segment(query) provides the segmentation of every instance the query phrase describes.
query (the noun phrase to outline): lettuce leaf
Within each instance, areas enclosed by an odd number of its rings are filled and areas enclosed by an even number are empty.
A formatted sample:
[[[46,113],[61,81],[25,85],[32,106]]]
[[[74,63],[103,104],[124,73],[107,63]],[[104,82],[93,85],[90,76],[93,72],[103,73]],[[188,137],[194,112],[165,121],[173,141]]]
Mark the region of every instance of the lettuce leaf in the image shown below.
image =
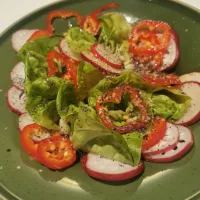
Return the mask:
[[[111,159],[120,161],[128,164],[133,165],[133,159],[130,151],[126,142],[123,137],[119,134],[111,131],[103,126],[101,123],[85,113],[83,110],[80,110],[74,124],[74,130],[72,135],[70,138],[75,148],[78,149],[88,152],[95,153],[101,156]]]
[[[38,38],[29,42],[25,43],[23,47],[22,47],[18,53],[23,62],[25,63],[27,55],[29,54],[36,55],[38,58],[39,56],[41,61],[43,58],[43,62],[46,62],[46,57],[49,51],[54,49],[54,48],[58,46],[59,43],[62,38],[61,36],[52,36],[48,37],[44,37]]]
[[[66,81],[66,83],[62,85],[59,89],[58,94],[57,92],[56,104],[57,110],[61,118],[65,118],[67,114],[67,116],[71,113],[73,112],[72,106],[70,112],[69,111],[69,107],[71,104],[75,104],[77,103],[76,98],[75,92],[74,85],[71,81]]]
[[[78,27],[74,27],[69,29],[68,30],[65,34],[65,39],[67,42],[70,48],[75,52],[79,53],[83,51],[88,51],[92,45],[96,42],[96,38],[92,35],[84,31]]]
[[[88,96],[88,91],[97,84],[100,80],[104,78],[104,74],[96,68],[94,67],[90,64],[86,62],[81,62],[79,66],[78,67],[78,73],[77,77],[78,83],[78,93],[79,99],[83,100],[84,98]]]
[[[103,43],[108,46],[110,46],[113,51],[115,51],[116,45],[128,39],[131,31],[131,27],[129,23],[128,23],[126,19],[122,14],[116,13],[109,13],[99,17],[100,23],[100,34],[98,40],[98,42]]]
[[[132,133],[124,134],[122,135],[126,142],[132,155],[134,159],[134,164],[137,165],[140,163],[141,156],[141,152],[143,137],[139,132],[134,132]]]

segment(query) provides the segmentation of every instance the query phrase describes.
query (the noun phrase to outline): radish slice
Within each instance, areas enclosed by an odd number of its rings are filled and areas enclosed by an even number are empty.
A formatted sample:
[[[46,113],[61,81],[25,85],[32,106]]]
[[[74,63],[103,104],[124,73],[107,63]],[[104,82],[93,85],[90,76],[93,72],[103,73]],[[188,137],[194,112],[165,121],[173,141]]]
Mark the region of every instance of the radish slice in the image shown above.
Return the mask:
[[[61,52],[69,58],[73,58],[72,59],[77,61],[81,61],[82,59],[80,54],[73,51],[71,50],[69,46],[65,39],[62,39],[58,47],[59,47],[59,51]]]
[[[170,42],[167,50],[164,55],[163,64],[164,65],[159,68],[159,71],[164,72],[162,71],[167,71],[173,68],[177,63],[180,57],[180,52],[178,38],[177,34],[173,31],[172,30],[172,34]]]
[[[116,69],[97,58],[90,52],[82,52],[81,55],[84,61],[85,60],[87,62],[88,62],[100,70],[107,74],[119,74],[123,71],[120,69]]]
[[[104,62],[112,67],[119,69],[123,68],[122,67],[122,63],[118,55],[113,54],[109,48],[104,46],[103,44],[95,44],[91,46],[91,51],[95,57]]]
[[[68,129],[66,122],[62,119],[60,119],[59,122],[60,132],[63,134],[69,134],[68,131],[67,127]]]
[[[179,141],[177,145],[174,149],[167,151],[161,154],[159,154],[148,156],[144,156],[145,160],[152,162],[172,162],[179,159],[185,155],[191,148],[193,146],[194,142],[193,136],[190,130],[187,128],[183,126],[177,126],[179,133]]]
[[[175,124],[187,126],[193,124],[199,120],[200,118],[200,105],[199,101],[200,93],[200,83],[196,82],[186,82],[182,84],[180,88],[182,91],[190,97],[191,97],[191,104],[187,109],[183,117],[181,117],[177,122],[176,120]]]
[[[35,142],[37,143],[43,140],[51,137],[51,135],[48,129],[42,128],[44,129],[38,129],[38,131],[37,132],[33,132],[33,134],[31,134],[31,139]]]
[[[120,181],[136,177],[138,175],[144,170],[144,166],[143,161],[142,163],[141,161],[139,165],[134,167],[130,165],[124,164],[118,161],[114,161],[100,156],[95,154],[89,153],[81,158],[81,163],[83,168],[88,175],[94,178],[106,181]]]
[[[12,40],[11,38],[12,44],[12,46],[14,50],[18,52],[27,41],[31,36],[31,35],[37,31],[37,29],[22,29],[24,30],[19,30],[12,35]]]
[[[17,113],[18,114],[22,114],[26,112],[25,107],[26,97],[25,93],[14,86],[12,87],[8,90],[7,97],[8,105],[9,107],[12,111]]]
[[[194,72],[186,74],[185,74],[179,77],[181,82],[182,82],[182,83],[191,81],[198,82],[200,83],[200,72]]]
[[[146,150],[142,152],[144,157],[145,156],[152,155],[162,153],[170,150],[174,148],[177,144],[179,139],[179,135],[178,128],[174,125],[170,123],[167,123],[167,129],[165,135],[161,141],[155,145]]]
[[[18,127],[21,132],[25,126],[35,123],[32,118],[28,113],[25,113],[19,116],[19,126]]]
[[[21,62],[17,64],[13,69],[10,74],[11,78],[12,81],[14,86],[21,90],[24,90],[25,73],[24,70],[25,66],[23,62]]]

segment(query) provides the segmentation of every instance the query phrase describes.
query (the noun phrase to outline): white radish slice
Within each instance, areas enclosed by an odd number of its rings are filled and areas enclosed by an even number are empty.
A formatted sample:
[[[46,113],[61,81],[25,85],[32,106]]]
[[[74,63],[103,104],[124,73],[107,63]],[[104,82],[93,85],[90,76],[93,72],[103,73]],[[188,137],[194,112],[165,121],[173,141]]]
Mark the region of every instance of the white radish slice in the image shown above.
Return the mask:
[[[179,134],[177,126],[167,122],[167,129],[165,135],[162,140],[160,140],[157,144],[142,152],[144,157],[145,156],[152,155],[165,152],[170,150],[174,148],[177,144],[179,140]]]
[[[193,136],[191,132],[187,127],[181,126],[177,126],[179,133],[179,141],[176,147],[173,149],[160,154],[157,154],[149,156],[144,156],[145,160],[152,162],[172,162],[179,159],[185,155],[191,148],[193,146],[194,142]]]
[[[109,65],[97,58],[90,52],[82,52],[81,55],[84,61],[85,60],[87,62],[88,62],[97,68],[101,71],[102,71],[107,74],[120,74],[122,71],[122,69],[117,69]]]
[[[91,46],[91,51],[95,57],[96,57],[102,61],[113,67],[118,69],[122,68],[122,63],[118,55],[113,54],[109,48],[104,46],[103,44],[95,44]]]
[[[167,71],[173,68],[177,63],[180,57],[180,52],[178,38],[177,34],[173,31],[172,32],[172,33],[169,45],[167,50],[164,55],[163,64],[159,69],[159,71]]]
[[[13,86],[8,90],[7,97],[8,105],[9,107],[12,111],[17,113],[18,114],[22,114],[26,112],[25,107],[26,97],[25,93],[21,90],[20,90],[14,86]]]
[[[82,58],[80,54],[73,51],[69,46],[66,40],[64,39],[62,39],[59,45],[59,48],[60,52],[61,52],[69,58],[72,58],[73,60],[80,61],[82,60]]]
[[[24,69],[25,67],[25,66],[23,62],[19,62],[13,69],[10,74],[12,82],[14,86],[21,90],[24,90],[25,73]]]
[[[60,119],[59,122],[60,132],[63,134],[68,134],[68,130],[67,132],[68,128],[67,130],[67,125],[65,121],[62,119]]]
[[[191,73],[190,73],[182,75],[179,77],[181,82],[182,82],[182,83],[191,81],[198,82],[200,83],[200,72],[193,72]]]
[[[34,33],[38,30],[36,29],[21,29],[23,30],[19,30],[12,35],[12,40],[11,38],[12,44],[12,46],[14,50],[18,52],[27,41],[32,35]]]
[[[18,127],[21,132],[25,126],[35,123],[32,118],[28,113],[25,113],[19,116],[19,123]]]
[[[196,123],[200,118],[200,105],[199,101],[200,93],[200,83],[196,82],[185,82],[181,85],[180,89],[191,98],[191,103],[189,107],[187,109],[183,117],[176,121],[175,124],[187,126]]]
[[[141,161],[139,165],[134,167],[130,165],[124,164],[118,161],[114,161],[100,156],[95,154],[89,153],[81,158],[81,163],[83,168],[88,175],[94,178],[106,181],[120,181],[136,177],[138,175],[144,170],[144,166],[143,161],[142,163]]]

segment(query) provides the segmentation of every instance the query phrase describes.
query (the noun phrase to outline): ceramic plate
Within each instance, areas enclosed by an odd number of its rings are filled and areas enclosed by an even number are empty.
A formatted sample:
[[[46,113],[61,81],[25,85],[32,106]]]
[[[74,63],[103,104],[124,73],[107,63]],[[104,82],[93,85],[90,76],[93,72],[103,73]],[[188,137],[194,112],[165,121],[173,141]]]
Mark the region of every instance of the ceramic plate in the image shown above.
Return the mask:
[[[200,192],[200,122],[190,127],[195,137],[195,146],[184,158],[179,161],[168,164],[145,163],[145,170],[143,174],[134,181],[121,184],[110,184],[97,181],[87,176],[81,168],[79,163],[69,169],[59,172],[54,172],[42,166],[28,156],[21,148],[19,140],[19,133],[17,129],[18,123],[18,116],[10,111],[7,106],[6,99],[6,93],[11,84],[9,73],[13,67],[18,61],[18,57],[12,49],[10,40],[13,33],[19,29],[31,28],[45,29],[45,19],[49,11],[57,9],[68,9],[78,11],[84,15],[105,4],[111,2],[108,0],[83,0],[79,1],[75,0],[66,0],[43,8],[29,15],[16,23],[3,33],[0,38],[0,140],[0,192],[3,198],[11,200],[21,199],[26,200],[64,200],[68,199],[81,200],[144,200],[148,199],[155,200],[170,200],[197,199]],[[180,39],[181,54],[181,58],[176,70],[178,74],[195,71],[200,71],[200,16],[199,11],[171,1],[153,0],[115,0],[121,6],[120,11],[125,14],[128,19],[133,22],[142,19],[162,20],[171,24],[178,34]],[[55,25],[58,32],[66,31],[68,25],[66,21],[60,20],[56,20]]]

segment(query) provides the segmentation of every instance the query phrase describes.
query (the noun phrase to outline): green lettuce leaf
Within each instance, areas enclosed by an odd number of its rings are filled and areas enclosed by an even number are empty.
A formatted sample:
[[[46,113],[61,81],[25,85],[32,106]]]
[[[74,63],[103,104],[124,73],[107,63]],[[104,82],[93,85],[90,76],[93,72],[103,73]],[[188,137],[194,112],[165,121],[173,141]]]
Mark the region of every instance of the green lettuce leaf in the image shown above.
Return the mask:
[[[92,45],[96,42],[96,38],[92,35],[84,31],[78,27],[74,27],[69,29],[68,30],[65,34],[65,38],[70,48],[75,52],[79,53],[83,51],[88,51]]]
[[[56,107],[56,101],[54,100],[49,100],[44,98],[40,96],[35,96],[35,94],[32,95],[31,92],[30,92],[27,98],[26,105],[26,109],[36,123],[40,125],[49,129],[59,130],[58,124],[57,126],[56,123],[57,121],[58,123],[59,117]]]
[[[120,14],[116,13],[109,13],[99,17],[100,23],[100,34],[98,40],[100,43],[104,43],[106,45],[110,46],[113,51],[115,50],[116,46],[116,44],[123,42],[123,40],[127,40],[129,37],[131,31],[131,27],[124,16]]]
[[[137,165],[140,163],[141,155],[141,149],[142,145],[143,137],[139,132],[135,132],[131,133],[125,134],[122,135],[126,142],[132,155],[134,158],[134,164]]]
[[[82,110],[80,110],[74,124],[74,130],[72,135],[70,138],[75,148],[78,149],[88,152],[95,153],[101,156],[111,159],[120,161],[128,164],[133,165],[133,159],[126,142],[123,137],[119,134],[111,131],[104,127],[100,122],[89,116]]]
[[[58,46],[59,43],[62,38],[61,36],[52,36],[48,37],[44,37],[38,38],[29,42],[25,43],[23,47],[22,47],[18,53],[20,57],[23,61],[25,63],[27,55],[30,54],[40,56],[40,59],[43,59],[44,63],[46,61],[46,57],[49,51],[54,49],[54,48]]]
[[[69,112],[69,106],[72,104],[76,104],[77,102],[75,93],[74,84],[70,81],[66,81],[66,83],[62,85],[59,89],[58,93],[57,94],[56,102],[57,110],[61,118],[64,118],[72,113],[73,111],[72,106]]]
[[[88,96],[88,91],[93,87],[102,79],[103,79],[104,75],[103,73],[96,68],[94,67],[90,64],[86,62],[81,62],[79,66],[78,67],[78,73],[77,77],[78,83],[78,93],[79,99],[83,100],[84,98]]]

